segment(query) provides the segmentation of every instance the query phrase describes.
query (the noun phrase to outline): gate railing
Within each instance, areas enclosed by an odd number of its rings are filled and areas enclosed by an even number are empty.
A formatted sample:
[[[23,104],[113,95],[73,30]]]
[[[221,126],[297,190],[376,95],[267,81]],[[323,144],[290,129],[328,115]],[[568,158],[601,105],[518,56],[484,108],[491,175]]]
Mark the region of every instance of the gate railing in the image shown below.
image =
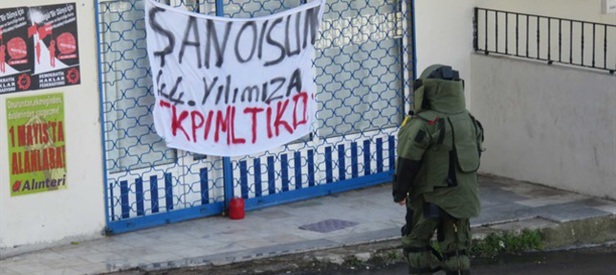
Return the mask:
[[[316,52],[313,67],[318,90],[316,94],[317,112],[312,134],[281,147],[258,154],[233,158],[200,155],[168,148],[155,131],[151,114],[154,101],[150,68],[146,51],[143,0],[97,0],[102,128],[105,171],[104,175],[108,233],[119,233],[193,218],[222,214],[232,197],[243,197],[248,210],[315,197],[391,181],[395,162],[395,133],[404,116],[414,71],[414,50],[412,15],[413,1],[328,0],[315,47]],[[245,18],[275,13],[300,5],[304,0],[160,0],[167,4],[210,15]]]
[[[489,54],[498,54],[542,61],[552,64],[554,62],[581,67],[607,71],[613,75],[616,69],[616,25],[537,15],[481,8],[474,8],[474,51]]]

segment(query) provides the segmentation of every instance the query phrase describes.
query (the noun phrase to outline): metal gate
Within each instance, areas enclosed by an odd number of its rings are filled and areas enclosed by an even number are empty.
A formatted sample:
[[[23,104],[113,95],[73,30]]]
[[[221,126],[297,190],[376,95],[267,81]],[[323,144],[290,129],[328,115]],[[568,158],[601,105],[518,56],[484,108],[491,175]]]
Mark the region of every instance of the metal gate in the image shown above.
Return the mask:
[[[413,1],[353,0],[328,0],[316,44],[316,55],[313,64],[317,86],[317,120],[310,135],[281,147],[258,154],[234,158],[199,155],[166,147],[164,142],[155,132],[151,114],[154,101],[150,70],[146,50],[143,0],[128,0],[106,1],[97,2],[101,102],[107,221],[108,233],[117,233],[194,218],[224,213],[227,204],[232,197],[244,197],[248,210],[384,183],[391,180],[395,163],[395,134],[408,106],[405,99],[414,75],[413,12]],[[243,18],[268,15],[301,5],[303,0],[166,0],[166,4],[206,14],[228,17]]]

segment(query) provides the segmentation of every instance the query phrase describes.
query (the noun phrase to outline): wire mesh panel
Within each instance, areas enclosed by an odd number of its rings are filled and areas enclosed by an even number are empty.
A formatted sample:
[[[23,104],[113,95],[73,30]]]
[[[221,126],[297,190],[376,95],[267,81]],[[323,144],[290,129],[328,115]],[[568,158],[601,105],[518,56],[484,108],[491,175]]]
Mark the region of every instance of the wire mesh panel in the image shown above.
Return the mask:
[[[112,233],[124,231],[222,212],[224,200],[224,190],[222,172],[222,159],[190,154],[192,153],[167,148],[163,140],[155,132],[152,115],[154,97],[149,63],[147,59],[143,1],[120,0],[122,1],[100,1],[98,7],[101,83],[101,93],[103,128],[103,135],[105,154],[108,228]],[[189,5],[181,3],[183,8],[207,10],[208,6],[186,1]]]
[[[199,155],[169,148],[155,132],[152,115],[154,98],[150,68],[147,57],[145,41],[144,4],[142,0],[98,1],[100,68],[106,191],[109,231],[113,233],[197,217],[221,213],[230,197],[244,197],[248,210],[269,205],[298,200],[390,181],[395,164],[396,131],[404,116],[405,97],[413,77],[412,56],[411,1],[344,0],[327,0],[316,43],[313,70],[318,88],[316,95],[317,111],[312,133],[287,145],[255,155],[227,158]],[[296,0],[166,0],[161,2],[190,11],[233,18],[247,18],[268,15],[297,7],[306,1]]]
[[[395,133],[404,115],[404,94],[408,87],[408,79],[412,74],[407,57],[413,52],[409,44],[410,31],[404,21],[410,21],[410,8],[402,1],[330,1],[326,5],[315,47],[316,55],[313,65],[318,90],[316,97],[318,105],[317,117],[312,134],[297,142],[261,154],[233,158],[233,195],[247,199],[246,206],[250,209],[357,188],[390,180],[395,165]],[[224,16],[240,18],[255,17],[285,10],[298,6],[302,1],[233,0],[224,2]]]

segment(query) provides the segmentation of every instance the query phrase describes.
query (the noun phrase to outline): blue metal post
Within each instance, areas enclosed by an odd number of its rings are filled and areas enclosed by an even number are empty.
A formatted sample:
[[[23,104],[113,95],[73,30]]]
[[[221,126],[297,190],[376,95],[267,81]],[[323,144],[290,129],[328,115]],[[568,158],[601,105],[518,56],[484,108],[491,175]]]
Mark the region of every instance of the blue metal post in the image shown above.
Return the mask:
[[[222,0],[216,0],[215,4],[216,6],[216,16],[223,17],[224,13],[223,2]]]
[[[101,141],[102,151],[103,185],[105,192],[104,191],[105,203],[105,215],[106,227],[109,228],[110,219],[109,213],[109,209],[111,206],[109,202],[109,195],[107,191],[107,180],[108,182],[107,173],[107,161],[106,163],[107,149],[105,143],[105,136],[104,109],[103,105],[104,101],[103,88],[103,81],[102,77],[99,77],[99,97],[100,102],[101,106],[100,111]],[[100,17],[99,2],[98,0],[94,2],[95,14],[96,29],[97,37],[97,47],[98,75],[100,76],[102,74],[101,45],[102,45],[100,28]]]
[[[233,169],[230,157],[223,157],[223,168],[224,190],[224,195],[225,199],[224,204],[224,211],[226,212],[228,208],[229,204],[231,200],[234,196],[233,191]],[[223,6],[223,0],[216,0],[215,5],[216,3],[216,16],[223,17],[224,13]]]

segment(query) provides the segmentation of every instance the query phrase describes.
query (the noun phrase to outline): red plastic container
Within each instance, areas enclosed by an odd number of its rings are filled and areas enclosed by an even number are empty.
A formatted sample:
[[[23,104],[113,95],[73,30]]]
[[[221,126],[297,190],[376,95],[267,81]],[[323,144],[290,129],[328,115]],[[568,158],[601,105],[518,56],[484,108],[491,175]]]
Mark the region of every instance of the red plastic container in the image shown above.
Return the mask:
[[[229,209],[229,218],[232,219],[236,220],[243,219],[245,216],[245,212],[244,207],[245,209],[244,199],[242,198],[234,198],[230,200]]]

